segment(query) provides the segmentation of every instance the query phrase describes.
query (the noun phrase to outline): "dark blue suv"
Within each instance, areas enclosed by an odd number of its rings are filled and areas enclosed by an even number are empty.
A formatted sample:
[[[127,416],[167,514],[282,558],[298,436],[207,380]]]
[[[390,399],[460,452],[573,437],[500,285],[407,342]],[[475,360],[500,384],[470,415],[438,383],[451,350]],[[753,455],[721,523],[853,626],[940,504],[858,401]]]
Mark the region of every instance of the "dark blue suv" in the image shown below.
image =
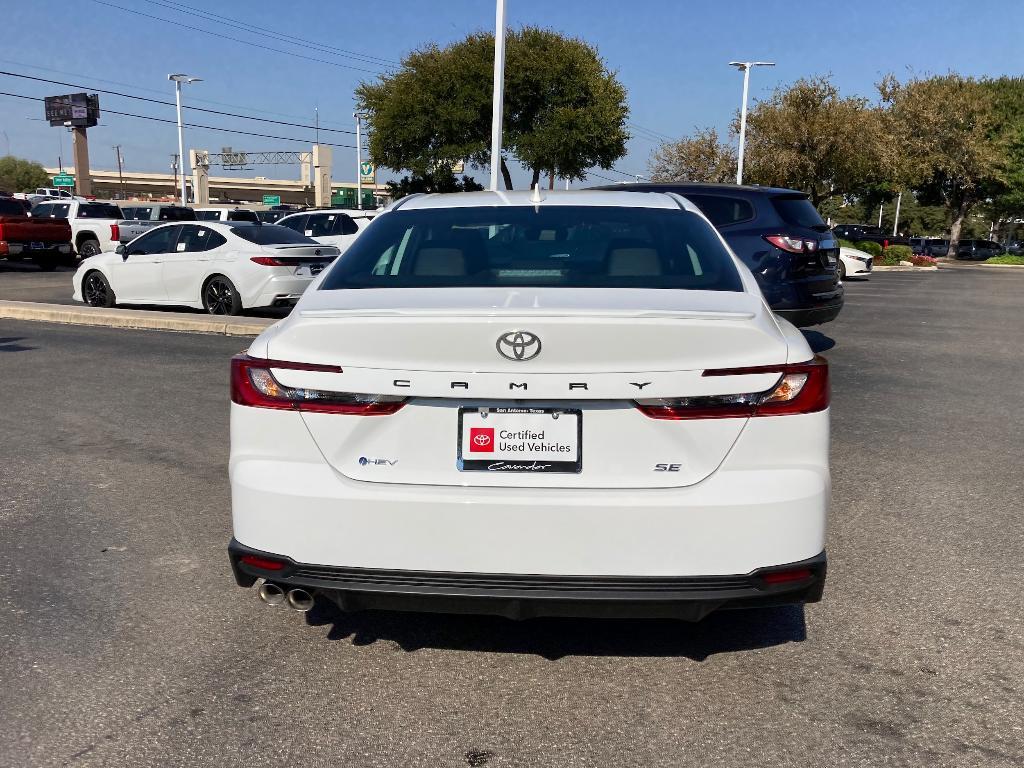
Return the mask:
[[[838,264],[839,244],[804,192],[779,188],[717,184],[680,183],[646,183],[602,186],[595,189],[644,192],[671,192],[684,196],[701,210],[719,231],[735,253],[752,271],[768,303],[775,312],[798,326],[808,326],[832,321],[839,313],[843,304],[844,289],[839,281]]]

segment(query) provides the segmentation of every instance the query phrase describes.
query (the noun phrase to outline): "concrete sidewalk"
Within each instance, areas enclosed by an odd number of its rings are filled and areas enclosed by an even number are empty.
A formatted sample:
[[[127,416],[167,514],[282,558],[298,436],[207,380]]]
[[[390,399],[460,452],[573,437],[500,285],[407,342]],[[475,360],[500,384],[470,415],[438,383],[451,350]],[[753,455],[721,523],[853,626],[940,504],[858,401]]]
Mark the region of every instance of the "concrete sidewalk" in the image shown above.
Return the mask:
[[[276,319],[248,317],[230,317],[144,310],[95,308],[83,305],[75,306],[56,304],[12,301],[0,301],[0,318],[41,321],[67,324],[121,328],[164,330],[237,336],[255,336],[274,323]]]

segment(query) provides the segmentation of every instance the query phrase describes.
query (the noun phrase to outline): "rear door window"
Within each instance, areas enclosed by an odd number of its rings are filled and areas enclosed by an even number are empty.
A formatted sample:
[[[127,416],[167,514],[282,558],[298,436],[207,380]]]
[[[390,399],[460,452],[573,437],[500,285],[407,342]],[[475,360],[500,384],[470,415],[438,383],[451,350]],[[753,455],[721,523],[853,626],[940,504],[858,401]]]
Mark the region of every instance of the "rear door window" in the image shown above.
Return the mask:
[[[278,225],[288,228],[296,232],[304,232],[306,222],[308,219],[308,215],[295,215],[279,221]]]
[[[335,231],[335,234],[346,235],[356,234],[359,230],[359,228],[354,220],[349,216],[345,214],[339,214],[338,221]]]
[[[747,200],[741,198],[715,195],[685,194],[684,197],[689,200],[700,209],[713,225],[720,228],[751,220],[754,218],[754,208]]]
[[[181,232],[178,238],[176,252],[200,252],[210,250],[226,243],[226,238],[206,226],[200,225],[182,225]]]
[[[304,235],[311,237],[321,237],[336,234],[335,229],[338,217],[336,214],[322,214],[318,215],[310,215],[306,224]]]
[[[774,209],[783,221],[792,226],[801,227],[824,231],[828,229],[817,210],[805,195],[778,195],[770,198]]]

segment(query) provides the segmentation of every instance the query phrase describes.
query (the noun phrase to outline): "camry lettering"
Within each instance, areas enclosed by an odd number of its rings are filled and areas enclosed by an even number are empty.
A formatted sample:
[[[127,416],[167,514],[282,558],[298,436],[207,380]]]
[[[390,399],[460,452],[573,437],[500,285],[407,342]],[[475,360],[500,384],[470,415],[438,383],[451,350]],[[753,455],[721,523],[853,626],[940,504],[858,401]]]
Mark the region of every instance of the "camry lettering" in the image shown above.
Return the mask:
[[[393,382],[393,386],[398,387],[404,387],[406,388],[411,386],[411,381],[404,379],[395,379]]]
[[[631,385],[636,387],[641,390],[645,387],[652,383],[651,382],[647,382],[639,383],[631,382]]]
[[[451,389],[460,388],[469,390],[469,386],[468,382],[454,381],[451,384]]]
[[[510,390],[514,389],[518,389],[527,390],[528,386],[526,382],[520,383],[513,382],[508,385]]]
[[[576,389],[587,390],[588,388],[587,383],[579,382],[571,382],[569,385],[569,390],[571,391]]]

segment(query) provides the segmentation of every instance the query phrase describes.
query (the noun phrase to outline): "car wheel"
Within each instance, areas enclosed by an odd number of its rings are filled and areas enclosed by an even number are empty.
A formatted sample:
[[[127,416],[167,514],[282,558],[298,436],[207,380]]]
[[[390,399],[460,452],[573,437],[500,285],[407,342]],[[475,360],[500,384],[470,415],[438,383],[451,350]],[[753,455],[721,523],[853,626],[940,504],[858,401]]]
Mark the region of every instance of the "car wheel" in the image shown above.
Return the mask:
[[[846,270],[845,263],[840,260],[839,265],[839,278],[841,281],[846,279]]]
[[[106,278],[99,271],[91,271],[84,276],[82,287],[83,300],[90,306],[110,308],[115,305],[116,297]]]
[[[83,259],[98,255],[101,251],[100,243],[94,239],[88,239],[81,242],[78,248],[78,253],[80,258]]]
[[[242,306],[241,300],[237,290],[231,281],[222,275],[215,275],[208,280],[203,289],[203,304],[208,313],[215,315],[237,315],[241,312]]]

